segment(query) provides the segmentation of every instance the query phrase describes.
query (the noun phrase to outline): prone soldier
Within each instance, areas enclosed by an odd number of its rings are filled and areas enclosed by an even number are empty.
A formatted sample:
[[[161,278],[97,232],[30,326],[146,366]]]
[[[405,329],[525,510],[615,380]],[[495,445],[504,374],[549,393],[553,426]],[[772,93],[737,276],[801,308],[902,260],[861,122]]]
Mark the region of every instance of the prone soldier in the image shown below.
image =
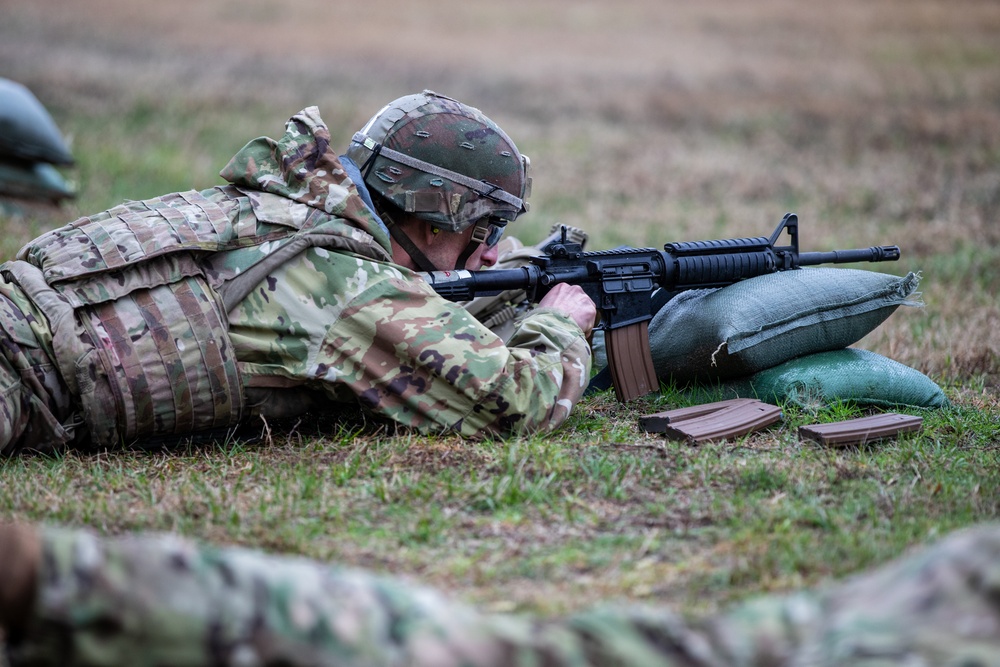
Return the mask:
[[[290,417],[320,407],[354,405],[426,433],[504,434],[553,429],[565,419],[585,389],[591,362],[587,339],[596,316],[595,306],[579,287],[564,285],[547,295],[504,342],[464,309],[441,298],[414,272],[488,267],[497,261],[496,246],[507,226],[528,209],[529,162],[500,127],[477,109],[429,91],[391,101],[354,136],[345,155],[337,156],[318,110],[311,106],[291,118],[281,139],[258,138],[245,145],[220,173],[227,185],[124,204],[41,235],[0,269],[0,452],[118,446],[152,438],[221,432],[254,418]]]

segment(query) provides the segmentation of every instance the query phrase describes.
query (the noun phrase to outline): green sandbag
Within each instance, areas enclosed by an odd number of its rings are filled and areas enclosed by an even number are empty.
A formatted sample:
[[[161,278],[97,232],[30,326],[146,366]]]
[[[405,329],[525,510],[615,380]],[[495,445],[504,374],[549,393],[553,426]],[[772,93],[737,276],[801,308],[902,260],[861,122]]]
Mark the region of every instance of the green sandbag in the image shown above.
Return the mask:
[[[921,302],[912,298],[919,281],[917,274],[911,273],[902,277],[866,270],[820,267],[774,273],[751,278],[719,289],[683,292],[670,301],[654,316],[649,326],[650,347],[658,378],[665,381],[722,380],[746,376],[807,354],[841,349],[854,344],[878,326],[901,305],[919,306]]]
[[[0,158],[0,196],[50,201],[55,202],[76,196],[74,188],[59,172],[53,165],[42,162],[28,162]]]
[[[804,356],[757,373],[748,378],[724,383],[723,389],[726,396],[751,397],[775,404],[786,402],[809,408],[817,408],[839,402],[846,402],[884,407],[905,406],[924,408],[939,408],[949,404],[941,388],[931,379],[917,370],[871,351],[853,348],[847,348]]]

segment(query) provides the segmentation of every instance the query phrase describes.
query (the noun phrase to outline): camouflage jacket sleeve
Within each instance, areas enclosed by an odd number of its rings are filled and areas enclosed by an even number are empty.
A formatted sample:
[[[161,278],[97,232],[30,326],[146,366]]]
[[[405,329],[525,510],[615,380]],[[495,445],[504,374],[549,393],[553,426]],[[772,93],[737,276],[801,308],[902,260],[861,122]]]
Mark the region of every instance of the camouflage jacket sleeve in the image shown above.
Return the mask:
[[[47,527],[42,533],[42,568],[34,608],[18,644],[10,648],[11,667],[57,665],[141,667],[145,665],[285,665],[289,667],[322,665],[361,666],[384,665],[494,667],[517,665],[584,666],[588,665],[661,666],[704,664],[686,659],[692,638],[677,617],[664,611],[639,614],[585,614],[565,621],[482,614],[437,592],[359,570],[338,568],[299,558],[273,556],[238,548],[214,548],[169,534],[102,538],[91,532]]]
[[[484,614],[427,589],[361,571],[235,548],[214,548],[166,534],[102,539],[91,532],[52,528],[42,530],[42,563],[34,606],[11,653],[11,665],[192,665],[422,665],[483,667],[509,665],[656,667],[733,665],[772,667],[784,665],[992,665],[1000,655],[1000,606],[997,602],[1000,561],[1000,528],[994,526],[955,534],[940,544],[826,590],[760,598],[713,617],[690,624],[667,610],[641,606],[586,611],[564,619]]]
[[[468,437],[490,432],[503,434],[553,429],[563,422],[585,389],[590,371],[590,348],[577,324],[561,314],[541,309],[527,316],[507,345],[460,306],[444,300],[413,273],[399,267],[342,255],[331,263],[321,253],[309,252],[294,266],[286,267],[245,299],[231,315],[230,332],[246,376],[283,376],[323,390],[336,400],[359,399],[364,406],[403,425],[427,432],[454,431]]]

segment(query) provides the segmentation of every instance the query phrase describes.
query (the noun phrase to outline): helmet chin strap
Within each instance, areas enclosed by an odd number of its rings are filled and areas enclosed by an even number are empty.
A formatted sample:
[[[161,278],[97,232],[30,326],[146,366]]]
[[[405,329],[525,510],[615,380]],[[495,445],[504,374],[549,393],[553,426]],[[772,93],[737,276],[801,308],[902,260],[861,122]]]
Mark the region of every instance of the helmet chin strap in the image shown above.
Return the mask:
[[[486,242],[489,234],[489,223],[477,222],[469,243],[457,259],[455,269],[462,270],[466,268],[466,264],[468,260],[481,245]]]
[[[403,248],[421,271],[430,272],[440,270],[412,240],[405,233],[395,222],[390,215],[380,211],[380,217],[386,225],[392,238],[396,241],[399,246]]]
[[[378,207],[378,214],[388,229],[390,234],[400,247],[403,248],[421,271],[430,272],[440,270],[399,226],[392,217],[383,207]],[[486,239],[489,233],[489,225],[477,224],[475,228],[469,243],[456,260],[454,270],[464,270],[469,259]]]
[[[471,242],[463,251],[456,261],[455,270],[462,270],[466,269],[466,264],[468,260],[478,247],[479,243]]]

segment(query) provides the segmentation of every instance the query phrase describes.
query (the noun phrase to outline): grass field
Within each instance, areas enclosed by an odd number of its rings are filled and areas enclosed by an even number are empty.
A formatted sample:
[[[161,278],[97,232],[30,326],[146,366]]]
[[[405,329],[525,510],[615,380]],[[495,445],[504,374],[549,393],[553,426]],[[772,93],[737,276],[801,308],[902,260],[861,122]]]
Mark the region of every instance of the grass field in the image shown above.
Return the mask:
[[[782,426],[735,441],[695,448],[645,435],[636,428],[637,416],[690,401],[673,390],[623,407],[604,395],[585,400],[565,427],[553,436],[482,442],[381,434],[336,419],[310,420],[221,445],[162,452],[18,458],[1,464],[0,515],[90,526],[113,534],[133,529],[171,529],[209,540],[307,554],[419,579],[496,610],[566,611],[604,599],[643,600],[697,613],[751,594],[810,585],[884,561],[953,528],[995,519],[1000,505],[1000,44],[1000,5],[986,0],[845,0],[837,3],[621,0],[615,3],[512,0],[501,5],[453,0],[351,3],[175,0],[158,4],[110,0],[0,0],[0,74],[30,86],[72,141],[80,196],[74,204],[5,222],[0,247],[4,258],[41,231],[122,201],[219,184],[218,171],[249,138],[280,133],[288,115],[316,103],[341,144],[388,99],[428,87],[480,107],[512,135],[535,169],[532,209],[516,233],[531,242],[557,221],[586,228],[593,248],[766,234],[788,210],[799,213],[804,250],[896,243],[904,258],[884,272],[922,271],[923,309],[902,309],[859,344],[929,374],[945,388],[953,407],[926,414],[923,432],[888,443],[838,451],[798,440],[799,424],[861,415],[855,406],[835,406],[812,414],[788,406]]]

